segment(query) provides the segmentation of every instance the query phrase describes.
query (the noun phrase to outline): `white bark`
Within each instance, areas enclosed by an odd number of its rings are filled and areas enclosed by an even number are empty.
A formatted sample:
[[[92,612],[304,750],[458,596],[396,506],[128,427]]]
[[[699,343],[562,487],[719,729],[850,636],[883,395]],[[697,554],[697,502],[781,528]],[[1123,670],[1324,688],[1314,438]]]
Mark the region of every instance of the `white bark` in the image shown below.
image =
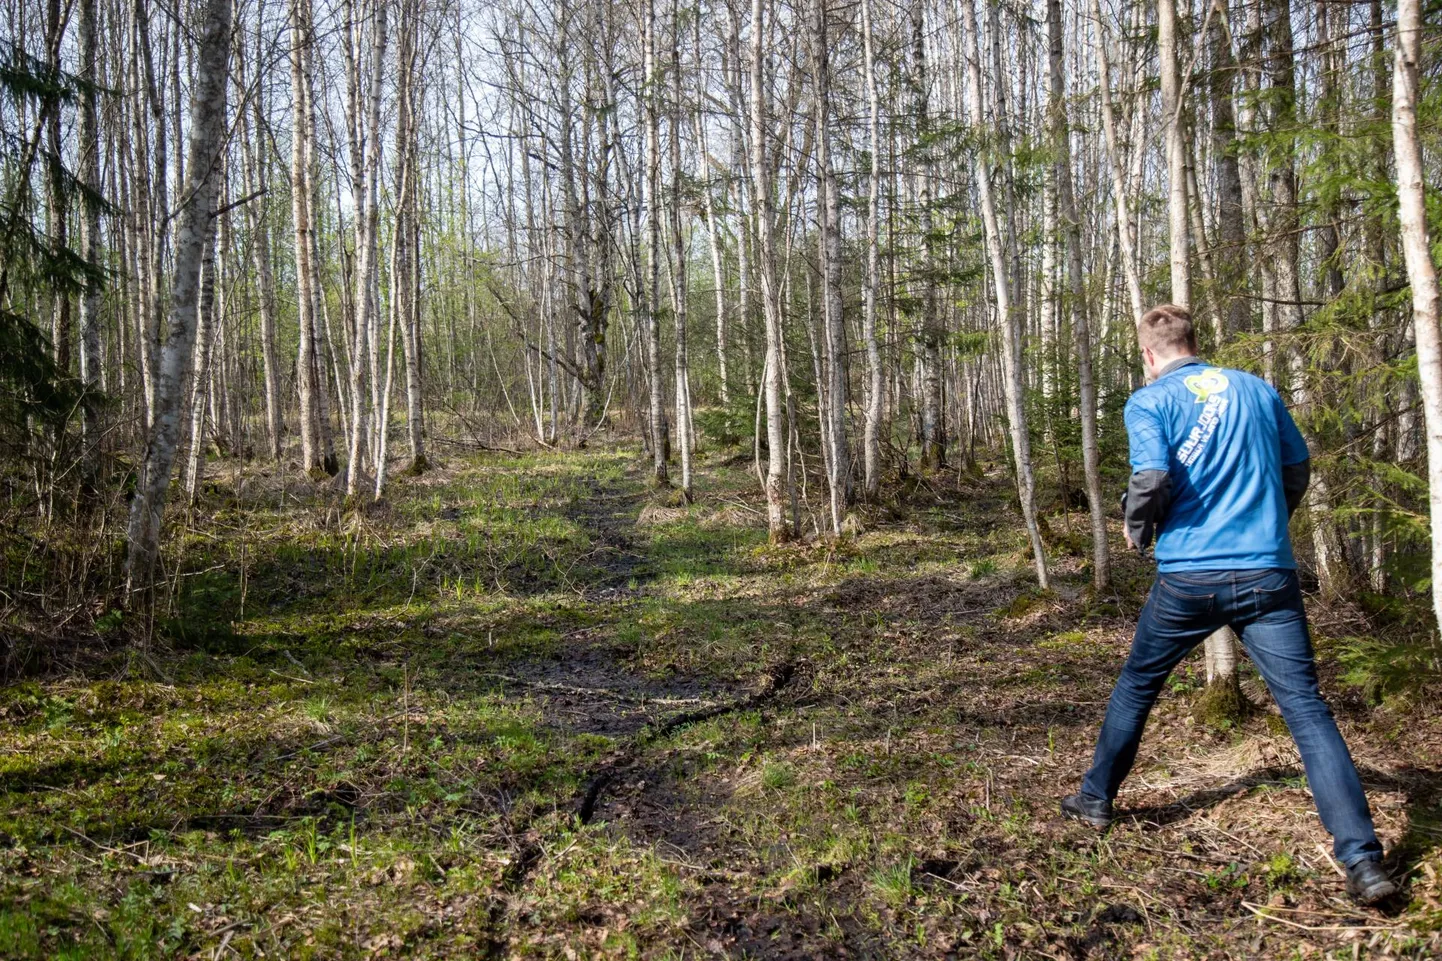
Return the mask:
[[[645,355],[650,388],[649,424],[652,443],[654,480],[659,485],[668,485],[669,432],[664,407],[664,383],[661,376],[661,363],[659,303],[659,263],[661,255],[659,224],[660,141],[657,95],[655,4],[653,0],[648,0],[642,11],[644,74],[643,110],[646,126],[646,160],[645,187],[646,247],[647,259],[645,301],[646,340]]]
[[[829,503],[833,534],[840,535],[843,521],[851,496],[850,483],[851,467],[847,436],[847,392],[845,332],[843,313],[842,264],[839,188],[832,168],[829,111],[831,70],[827,20],[828,0],[812,0],[812,38],[815,93],[816,154],[822,267],[821,271],[826,400],[821,427],[828,457]]]
[[[149,12],[144,0],[134,0],[134,11],[137,87],[143,82],[145,89],[144,103],[149,107],[149,123],[138,108],[133,113],[133,134],[138,150],[151,161],[147,169],[139,170],[143,203],[137,215],[143,218],[143,235],[148,242],[142,255],[144,295],[143,306],[139,314],[140,326],[137,332],[144,397],[142,410],[144,431],[149,435],[156,416],[160,350],[159,337],[164,298],[163,281],[164,246],[169,236],[167,130],[163,99],[156,78]],[[153,132],[154,150],[146,150]]]
[[[1012,310],[1009,279],[1004,261],[1004,248],[990,181],[995,165],[989,151],[983,151],[976,178],[983,220],[987,251],[993,278],[993,291],[1001,327],[1003,392],[1016,472],[1019,498],[1024,521],[1032,547],[1039,587],[1049,589],[1049,575],[1046,555],[1037,520],[1030,442],[1023,403],[1024,385],[1019,326]],[[958,0],[970,48],[967,66],[967,88],[972,125],[977,131],[985,128],[980,67],[981,59],[974,0]]]
[[[1181,84],[1177,47],[1177,15],[1174,0],[1157,0],[1158,43],[1169,189],[1169,256],[1171,272],[1171,297],[1174,304],[1185,306],[1191,304],[1190,287],[1188,220],[1185,170],[1186,164],[1185,130],[1181,114]]]
[[[223,153],[226,131],[226,95],[232,10],[230,0],[210,0],[205,4],[192,94],[188,169],[190,176],[181,195],[186,199],[178,217],[167,339],[161,349],[157,373],[155,414],[151,424],[128,523],[127,591],[131,596],[149,590],[158,553],[163,511],[179,438],[185,387],[190,374],[196,325],[202,257],[212,229],[212,215],[220,177],[218,166]]]
[[[880,103],[876,80],[870,0],[861,0],[863,59],[868,105],[868,145],[870,153],[867,210],[867,258],[864,294],[863,335],[866,351],[868,384],[863,445],[865,494],[868,500],[874,500],[879,494],[881,465],[880,456],[880,426],[884,393],[884,371],[876,331],[878,290],[880,283],[879,245],[880,189],[881,182]]]
[[[390,406],[393,385],[396,347],[396,330],[401,312],[400,299],[393,295],[389,300],[383,387],[380,392],[377,419],[377,432],[375,460],[375,479],[373,498],[378,502],[382,499],[387,478],[387,462],[389,439]],[[396,263],[401,244],[393,244],[390,260],[391,275],[396,277],[397,271]]]
[[[1235,681],[1238,661],[1238,651],[1233,632],[1228,628],[1223,628],[1208,637],[1205,642],[1204,651],[1204,664],[1208,683]]]
[[[913,0],[910,13],[912,38],[911,73],[913,119],[916,125],[916,136],[912,151],[910,177],[916,200],[920,255],[919,296],[922,304],[915,345],[916,369],[915,393],[920,416],[921,463],[924,469],[941,469],[945,463],[945,438],[942,424],[940,350],[944,334],[939,325],[936,284],[931,272],[936,262],[932,238],[933,219],[930,162],[933,156],[927,144],[930,133],[929,102],[929,80],[925,53],[924,0]]]
[[[411,458],[410,471],[418,474],[429,467],[424,442],[424,424],[419,293],[420,287],[418,180],[420,176],[417,141],[418,119],[416,88],[422,79],[418,46],[419,11],[415,2],[402,5],[397,40],[398,159],[402,172],[399,178],[395,241],[401,255],[397,262],[397,274],[392,293],[400,301],[401,311],[398,321],[401,333],[406,391],[407,430]]]
[[[1435,616],[1442,625],[1442,329],[1442,301],[1436,265],[1432,260],[1425,205],[1424,166],[1418,128],[1419,68],[1423,24],[1420,0],[1398,0],[1398,37],[1394,63],[1392,123],[1397,176],[1402,245],[1412,293],[1413,316],[1425,426],[1432,542],[1432,597]]]
[[[299,334],[296,367],[297,390],[299,395],[302,470],[308,472],[323,469],[316,339],[315,298],[311,286],[314,280],[309,161],[311,154],[308,143],[314,129],[314,116],[309,100],[310,0],[290,0],[290,16],[292,103],[291,201],[294,236]]]
[[[1095,381],[1092,362],[1090,322],[1083,275],[1080,220],[1078,215],[1073,184],[1069,129],[1065,112],[1066,89],[1060,0],[1048,0],[1049,28],[1051,105],[1054,147],[1057,153],[1056,171],[1058,210],[1066,240],[1072,326],[1076,354],[1083,463],[1093,540],[1093,584],[1099,592],[1108,586],[1110,574],[1106,521],[1102,498]]]
[[[216,244],[207,240],[201,268],[201,286],[197,311],[190,407],[190,445],[184,473],[185,490],[189,503],[195,504],[198,497],[200,475],[204,461],[204,450],[206,443],[206,420],[207,408],[213,405],[213,386],[212,357],[217,325],[215,302],[217,281]],[[212,425],[217,421],[211,417]]]
[[[100,408],[93,395],[101,389],[101,336],[100,325],[101,291],[98,284],[90,284],[82,294],[79,307],[80,354],[79,359],[80,382],[86,393],[82,407],[85,482],[92,483],[95,476],[98,448],[103,431],[100,419]],[[101,81],[96,61],[97,39],[97,0],[80,0],[79,47],[79,74],[96,86],[81,93],[78,118],[79,178],[91,189],[100,192],[100,143],[96,89]],[[80,255],[88,264],[100,264],[100,211],[97,205],[84,201],[81,221]]]
[[[675,400],[677,431],[681,462],[681,491],[689,499],[692,491],[692,446],[687,321],[688,317],[686,245],[683,227],[683,175],[681,141],[682,84],[681,75],[679,2],[673,0],[671,21],[672,33],[672,98],[670,123],[672,191],[671,204],[673,259],[671,271],[673,316],[675,328]]]
[[[774,202],[767,156],[765,61],[768,48],[764,41],[765,0],[751,1],[749,160],[753,207],[759,249],[755,273],[759,275],[766,334],[766,354],[763,384],[767,424],[768,462],[765,483],[769,537],[773,543],[785,542],[792,536],[785,512],[785,489],[787,470],[787,433],[782,391],[782,305],[778,284]]]
[[[264,214],[261,200],[257,199],[243,205],[259,296],[259,320],[264,401],[268,450],[271,460],[280,460],[283,427],[276,342],[276,300],[270,248],[270,227]],[[268,181],[263,138],[264,120],[260,93],[258,89],[251,97],[250,112],[241,107],[240,137],[242,152],[242,173],[245,193],[252,196]],[[243,71],[245,46],[241,44],[237,70],[242,87],[245,79]],[[252,133],[256,139],[253,147],[251,139]],[[257,38],[256,49],[261,49]]]
[[[1180,74],[1177,59],[1176,32],[1176,10],[1173,0],[1158,0],[1158,31],[1163,113],[1165,122],[1169,191],[1168,214],[1172,302],[1184,308],[1190,305],[1189,228],[1187,207],[1185,130],[1181,119],[1180,90]],[[1208,636],[1204,643],[1205,660],[1209,682],[1236,683],[1236,638],[1230,627],[1224,627]]]
[[[348,111],[353,199],[356,205],[355,222],[356,263],[353,298],[353,319],[349,369],[350,393],[350,429],[346,475],[346,497],[358,497],[365,440],[370,435],[367,401],[371,400],[365,382],[369,359],[374,355],[373,331],[378,247],[378,177],[381,149],[380,107],[382,74],[387,38],[387,0],[376,0],[372,24],[369,81],[363,103],[360,96],[359,40],[347,38],[348,64]]]
[[[710,179],[712,166],[702,98],[698,97],[693,115],[694,129],[698,154],[698,172],[704,199],[704,213],[712,264],[715,306],[715,322],[720,401],[724,409],[729,411],[731,402],[728,354],[728,320],[726,310],[725,281],[722,248],[712,185]],[[702,69],[701,16],[694,19],[694,51],[697,68]]]

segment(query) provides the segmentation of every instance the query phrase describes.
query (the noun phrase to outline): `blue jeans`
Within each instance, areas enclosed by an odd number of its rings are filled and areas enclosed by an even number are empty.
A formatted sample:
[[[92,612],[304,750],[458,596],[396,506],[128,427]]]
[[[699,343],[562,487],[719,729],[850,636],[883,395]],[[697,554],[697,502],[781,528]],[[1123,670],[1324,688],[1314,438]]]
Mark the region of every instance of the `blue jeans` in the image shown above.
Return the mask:
[[[1129,656],[1111,696],[1092,764],[1083,781],[1082,794],[1111,801],[1134,764],[1146,719],[1172,669],[1217,627],[1232,626],[1266,683],[1295,739],[1323,825],[1333,835],[1335,858],[1349,867],[1363,860],[1380,858],[1382,852],[1356,768],[1328,707],[1319,692],[1314,656],[1297,576],[1289,569],[1198,571],[1158,574],[1141,614]]]

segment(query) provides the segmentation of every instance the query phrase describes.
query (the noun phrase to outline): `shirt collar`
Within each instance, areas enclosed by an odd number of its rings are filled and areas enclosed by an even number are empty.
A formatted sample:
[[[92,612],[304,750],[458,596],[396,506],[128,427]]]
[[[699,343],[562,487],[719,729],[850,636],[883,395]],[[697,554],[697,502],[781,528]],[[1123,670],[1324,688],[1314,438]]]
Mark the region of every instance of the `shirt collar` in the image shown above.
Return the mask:
[[[1193,355],[1176,359],[1164,367],[1159,373],[1156,379],[1159,380],[1171,373],[1186,366],[1204,363],[1201,359]]]

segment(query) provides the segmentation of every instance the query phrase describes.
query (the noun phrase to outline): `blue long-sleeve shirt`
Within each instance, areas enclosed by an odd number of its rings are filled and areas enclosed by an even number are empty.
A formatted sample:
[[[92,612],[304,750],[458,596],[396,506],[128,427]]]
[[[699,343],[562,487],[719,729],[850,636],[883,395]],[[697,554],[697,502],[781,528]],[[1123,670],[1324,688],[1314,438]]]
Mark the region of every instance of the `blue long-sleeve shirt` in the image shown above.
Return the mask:
[[[1134,542],[1143,549],[1156,531],[1156,557],[1160,571],[1295,568],[1287,522],[1306,487],[1309,471],[1307,445],[1274,388],[1246,372],[1207,366],[1197,358],[1184,358],[1166,367],[1156,381],[1133,394],[1125,410],[1133,472],[1127,500],[1127,526]]]

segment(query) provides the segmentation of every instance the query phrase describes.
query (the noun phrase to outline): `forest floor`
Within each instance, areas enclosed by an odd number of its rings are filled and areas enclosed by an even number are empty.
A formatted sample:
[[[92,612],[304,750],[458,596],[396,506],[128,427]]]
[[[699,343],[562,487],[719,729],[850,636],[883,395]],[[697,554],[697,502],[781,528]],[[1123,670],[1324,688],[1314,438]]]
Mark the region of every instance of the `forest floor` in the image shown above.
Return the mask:
[[[1357,759],[1405,894],[1379,911],[1349,904],[1284,724],[1265,709],[1237,728],[1216,730],[1194,716],[1200,663],[1186,661],[1156,710],[1116,826],[1105,835],[1059,819],[1057,801],[1079,781],[1151,573],[1138,558],[1119,558],[1116,595],[1095,598],[1086,587],[1082,514],[1050,516],[1058,560],[1054,592],[1037,592],[1004,476],[943,475],[863,517],[865,531],[848,542],[768,548],[749,458],[703,462],[690,507],[655,493],[632,452],[458,456],[418,479],[398,479],[383,507],[347,514],[338,495],[293,476],[219,469],[183,536],[177,605],[143,655],[121,644],[80,668],[11,685],[0,692],[0,958],[728,957],[1233,958],[1436,956],[1442,952],[1442,711],[1427,697],[1375,707],[1339,679],[1334,653],[1358,621],[1314,610],[1326,689]],[[114,638],[137,636],[138,627],[107,615]]]

